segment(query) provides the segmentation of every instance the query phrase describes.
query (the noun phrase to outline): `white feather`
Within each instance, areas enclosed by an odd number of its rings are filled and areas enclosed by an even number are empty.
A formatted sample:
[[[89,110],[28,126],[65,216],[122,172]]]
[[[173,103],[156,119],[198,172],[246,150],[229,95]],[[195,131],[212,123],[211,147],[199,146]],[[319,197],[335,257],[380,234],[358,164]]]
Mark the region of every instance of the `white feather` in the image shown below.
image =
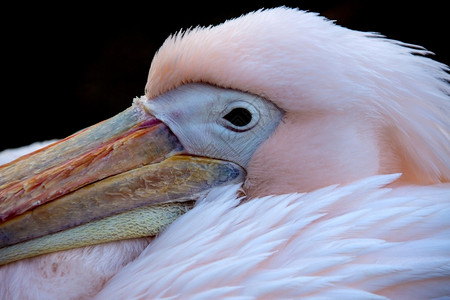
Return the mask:
[[[231,186],[213,191],[191,211],[176,221],[135,260],[113,277],[96,299],[144,298],[149,299],[179,297],[192,299],[229,298],[259,299],[286,298],[334,298],[383,299],[387,297],[417,299],[450,295],[450,223],[449,184],[436,187],[413,186],[396,189],[389,189],[381,187],[396,179],[399,175],[385,175],[367,178],[349,185],[328,187],[309,193],[266,197],[240,203],[237,197],[239,186]]]
[[[378,35],[347,30],[313,14],[284,8],[255,12],[215,27],[197,28],[168,38],[155,57],[150,70],[146,95],[150,99],[188,82],[202,82],[253,93],[270,100],[291,114],[252,158],[245,187],[256,195],[281,194],[242,202],[238,195],[238,185],[214,190],[192,210],[178,220],[148,246],[148,241],[125,241],[53,254],[5,266],[0,269],[0,298],[33,299],[87,298],[97,294],[96,299],[282,299],[291,298],[314,299],[442,299],[450,297],[450,184],[437,184],[449,180],[449,76],[447,67],[424,56],[428,52],[415,46],[382,38]],[[407,185],[390,189],[384,187],[398,178],[399,174],[370,176],[376,174],[400,172],[404,172],[404,183],[436,184],[432,186]],[[305,120],[306,113],[314,116],[330,111],[326,118]],[[0,164],[12,157],[4,151],[0,156]],[[332,183],[350,183],[318,189]],[[313,191],[308,193],[283,194],[292,191]]]

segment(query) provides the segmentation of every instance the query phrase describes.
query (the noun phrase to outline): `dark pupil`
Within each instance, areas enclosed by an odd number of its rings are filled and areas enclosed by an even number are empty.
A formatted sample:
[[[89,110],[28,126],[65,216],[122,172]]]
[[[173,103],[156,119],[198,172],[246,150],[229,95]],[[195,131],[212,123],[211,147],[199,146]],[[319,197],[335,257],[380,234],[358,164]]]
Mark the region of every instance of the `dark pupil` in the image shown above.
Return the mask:
[[[251,114],[247,109],[243,108],[235,108],[232,110],[226,115],[223,118],[227,120],[234,125],[240,127],[244,126],[250,123],[252,118]]]

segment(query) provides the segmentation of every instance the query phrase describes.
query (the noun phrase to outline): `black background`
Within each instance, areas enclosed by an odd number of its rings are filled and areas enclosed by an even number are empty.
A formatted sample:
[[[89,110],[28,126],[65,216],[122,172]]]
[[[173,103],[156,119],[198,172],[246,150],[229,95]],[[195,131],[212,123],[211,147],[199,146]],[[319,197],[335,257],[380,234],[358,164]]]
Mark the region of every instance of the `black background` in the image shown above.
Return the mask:
[[[242,3],[238,5],[223,1],[198,4],[186,1],[181,3],[152,1],[138,3],[123,1],[113,1],[104,5],[52,1],[54,4],[16,4],[2,7],[1,35],[2,63],[2,82],[0,150],[29,144],[33,142],[64,137],[90,125],[112,116],[130,106],[133,97],[142,95],[152,57],[167,36],[179,30],[199,25],[205,26],[220,23],[226,20],[263,7],[268,8],[283,5],[317,12],[333,20],[337,20],[337,24],[357,30],[378,32],[390,38],[423,46],[436,54],[433,58],[449,65],[450,60],[447,5],[445,1],[265,1]]]

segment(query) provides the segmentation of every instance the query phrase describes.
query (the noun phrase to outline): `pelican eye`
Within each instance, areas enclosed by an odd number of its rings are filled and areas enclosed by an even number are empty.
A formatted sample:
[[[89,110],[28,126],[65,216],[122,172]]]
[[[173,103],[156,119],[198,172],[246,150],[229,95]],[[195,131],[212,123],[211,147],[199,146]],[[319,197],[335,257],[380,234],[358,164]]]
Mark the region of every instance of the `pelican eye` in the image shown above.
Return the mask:
[[[251,104],[247,102],[242,101],[238,101],[230,104],[225,110],[222,114],[221,121],[220,123],[225,127],[233,131],[237,132],[241,132],[246,131],[254,127],[258,123],[259,117],[259,113],[257,109]]]
[[[226,114],[223,118],[228,121],[235,126],[239,127],[243,127],[247,125],[251,122],[252,118],[252,115],[250,111],[245,108],[240,107],[232,109],[228,114]]]

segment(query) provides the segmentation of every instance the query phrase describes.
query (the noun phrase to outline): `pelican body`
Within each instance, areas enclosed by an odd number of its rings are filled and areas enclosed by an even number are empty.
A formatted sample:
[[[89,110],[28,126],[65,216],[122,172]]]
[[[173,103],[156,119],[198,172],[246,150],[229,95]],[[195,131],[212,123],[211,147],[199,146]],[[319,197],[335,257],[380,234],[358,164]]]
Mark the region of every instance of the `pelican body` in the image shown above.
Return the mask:
[[[379,35],[349,30],[313,13],[282,7],[256,11],[213,27],[199,27],[173,35],[166,40],[152,61],[144,96],[134,99],[131,108],[103,122],[0,166],[0,299],[306,299],[312,298],[351,299],[443,299],[450,296],[450,77],[446,66],[426,57],[428,53],[424,48],[387,39]]]

